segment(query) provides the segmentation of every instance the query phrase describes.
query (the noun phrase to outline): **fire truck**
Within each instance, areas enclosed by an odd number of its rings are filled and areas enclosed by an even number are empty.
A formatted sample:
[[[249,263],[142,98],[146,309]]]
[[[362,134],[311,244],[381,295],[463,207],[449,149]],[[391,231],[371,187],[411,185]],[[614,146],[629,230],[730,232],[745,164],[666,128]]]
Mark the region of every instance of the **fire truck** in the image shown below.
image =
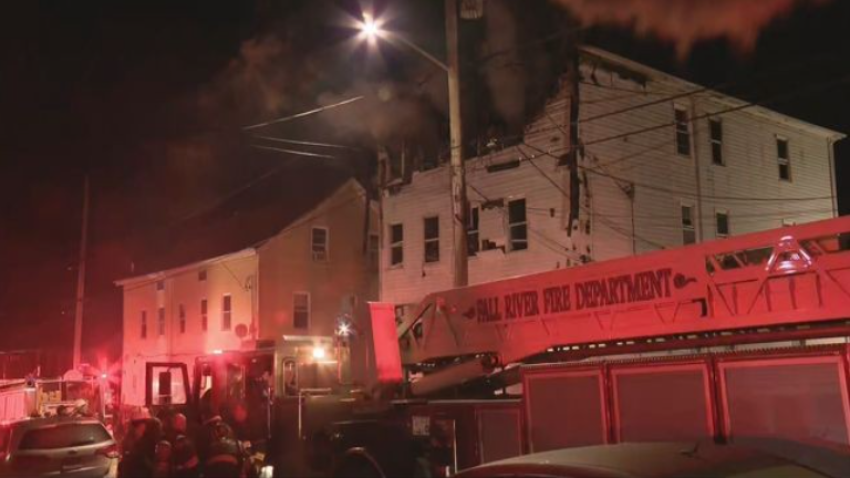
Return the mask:
[[[198,359],[192,386],[183,367],[183,388],[191,391],[190,406],[209,413],[230,400],[247,402],[254,437],[263,440],[276,476],[362,475],[367,476],[412,476],[420,465],[447,476],[467,467],[521,454],[570,447],[628,441],[729,440],[745,436],[767,436],[850,447],[850,218],[838,218],[637,256],[525,276],[430,294],[398,326],[391,304],[362,304],[347,328],[335,337],[284,337],[277,344],[259,344],[251,350],[225,352]],[[149,363],[149,389],[156,380],[155,368],[179,365]]]

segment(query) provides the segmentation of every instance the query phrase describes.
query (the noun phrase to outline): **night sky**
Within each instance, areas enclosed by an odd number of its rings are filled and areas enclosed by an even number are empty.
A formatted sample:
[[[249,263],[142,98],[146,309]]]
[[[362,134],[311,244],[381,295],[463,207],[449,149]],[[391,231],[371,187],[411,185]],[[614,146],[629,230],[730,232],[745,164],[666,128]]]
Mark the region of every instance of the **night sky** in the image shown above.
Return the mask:
[[[409,53],[382,44],[377,52],[355,43],[348,22],[362,10],[357,0],[263,0],[142,2],[23,0],[5,3],[0,22],[0,196],[0,349],[44,347],[70,354],[83,179],[87,172],[92,180],[92,213],[84,349],[89,359],[116,358],[120,349],[121,295],[111,281],[144,270],[172,251],[176,239],[220,215],[251,207],[249,183],[283,189],[299,183],[324,187],[349,175],[367,176],[373,165],[367,152],[332,160],[293,157],[254,149],[242,126],[291,114],[355,94],[391,91],[392,103],[369,103],[321,119],[272,129],[267,133],[349,145],[369,152],[377,141],[391,143],[403,137],[439,152],[445,142],[444,89],[439,72]],[[850,73],[850,42],[846,41],[850,1],[804,2],[791,13],[769,22],[750,49],[724,39],[700,41],[690,50],[650,34],[636,36],[631,28],[584,25],[583,41],[748,100],[769,100],[768,107],[839,131],[850,132],[850,86],[820,87]],[[463,25],[465,122],[474,135],[496,122],[506,131],[517,127],[545,98],[563,65],[557,58],[567,20],[564,9],[547,0],[504,0],[498,22]],[[440,58],[443,50],[442,4],[434,0],[386,1],[372,7],[391,16],[390,27],[403,32]],[[514,64],[497,71],[477,64],[489,43],[493,49],[515,46],[523,71],[520,82],[510,76]],[[840,209],[850,210],[850,144],[838,147]],[[525,99],[514,112],[487,93],[505,83]],[[706,2],[733,9],[758,0]],[[711,9],[701,8],[693,23],[710,22]],[[810,91],[809,95],[787,98],[789,92]],[[493,35],[507,26],[515,35]],[[560,0],[566,4],[581,5],[579,0]]]

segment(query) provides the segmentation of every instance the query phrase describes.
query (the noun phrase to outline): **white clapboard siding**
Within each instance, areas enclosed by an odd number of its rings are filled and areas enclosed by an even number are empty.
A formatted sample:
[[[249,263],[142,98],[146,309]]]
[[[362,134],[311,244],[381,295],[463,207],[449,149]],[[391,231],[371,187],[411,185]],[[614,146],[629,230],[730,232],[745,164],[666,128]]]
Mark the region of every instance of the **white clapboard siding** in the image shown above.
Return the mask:
[[[576,265],[585,257],[598,261],[682,245],[681,205],[693,205],[700,240],[716,239],[716,212],[728,212],[731,235],[779,227],[786,221],[800,223],[829,218],[835,214],[831,158],[832,142],[844,136],[761,108],[749,108],[717,115],[722,121],[724,166],[713,165],[708,118],[694,119],[690,125],[691,155],[678,154],[675,141],[674,112],[676,105],[686,108],[692,119],[743,105],[737,100],[706,91],[670,100],[671,96],[697,91],[700,87],[602,51],[588,47],[582,67],[580,136],[585,147],[580,163],[582,186],[581,226],[571,238],[567,233],[569,173],[557,160],[569,150],[567,134],[569,99],[563,91],[552,99],[538,119],[527,126],[525,140],[535,148],[517,147],[467,161],[468,197],[473,208],[487,200],[526,198],[529,224],[529,250],[516,252],[487,251],[469,259],[469,283],[473,284]],[[404,224],[404,265],[389,268],[388,233],[383,245],[381,300],[402,304],[416,303],[429,293],[451,288],[452,234],[449,168],[443,167],[414,175],[412,183],[384,196],[384,227],[397,223]],[[480,211],[480,238],[505,243],[507,239],[507,207]],[[424,264],[423,221],[426,216],[440,216],[440,263]],[[777,134],[789,140],[792,181],[779,181],[776,145]],[[488,165],[519,159],[519,167],[499,172],[487,172]],[[805,202],[800,198],[824,198]]]

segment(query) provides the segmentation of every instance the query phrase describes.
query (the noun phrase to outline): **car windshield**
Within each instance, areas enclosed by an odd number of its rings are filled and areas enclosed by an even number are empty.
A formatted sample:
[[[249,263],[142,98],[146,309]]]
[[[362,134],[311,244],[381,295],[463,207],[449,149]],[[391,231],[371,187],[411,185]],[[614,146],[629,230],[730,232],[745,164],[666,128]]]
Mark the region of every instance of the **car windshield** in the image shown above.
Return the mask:
[[[83,424],[66,424],[35,429],[26,432],[20,443],[19,450],[42,450],[66,448],[91,445],[110,441],[111,437],[108,432],[102,425],[95,423],[87,423]]]

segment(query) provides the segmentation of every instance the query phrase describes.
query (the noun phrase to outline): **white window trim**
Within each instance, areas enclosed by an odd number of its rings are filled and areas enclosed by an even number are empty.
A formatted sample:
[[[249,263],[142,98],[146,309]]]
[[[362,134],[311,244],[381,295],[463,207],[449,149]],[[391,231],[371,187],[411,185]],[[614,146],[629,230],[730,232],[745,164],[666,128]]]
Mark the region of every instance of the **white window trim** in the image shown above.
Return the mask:
[[[728,209],[722,208],[715,208],[715,236],[718,238],[728,238],[732,234],[731,227],[731,217]],[[719,230],[719,215],[725,215],[727,223],[727,234],[721,234]]]
[[[233,330],[233,298],[231,293],[222,293],[221,308],[221,317],[220,330],[224,332]],[[228,312],[230,313],[229,327],[225,329],[225,314],[226,312],[224,306],[226,297],[230,297],[230,308]]]
[[[167,312],[165,307],[157,307],[157,326],[156,324],[157,331],[157,336],[165,336],[166,334]]]
[[[180,303],[178,306],[178,329],[181,334],[185,334],[188,328],[187,319],[187,315],[186,311],[185,304]]]
[[[330,236],[329,227],[325,226],[312,226],[310,233],[310,251],[311,257],[313,262],[320,263],[325,263],[330,262]],[[324,258],[316,258],[316,252],[313,248],[315,244],[313,240],[314,236],[314,232],[317,230],[323,230],[325,233],[324,254]]]
[[[311,293],[307,291],[293,291],[292,296],[292,326],[294,330],[311,330],[312,320],[312,300]],[[307,297],[307,325],[305,328],[297,327],[295,322],[296,310],[296,302],[295,298],[300,295],[303,295]]]
[[[678,216],[680,236],[683,245],[687,245],[684,240],[684,231],[693,231],[694,235],[694,244],[698,243],[698,236],[697,231],[699,219],[696,216],[696,208],[694,203],[680,201],[678,212]],[[689,208],[691,212],[691,226],[685,226],[684,221],[683,208]]]
[[[531,246],[529,236],[530,228],[530,224],[528,212],[528,199],[524,196],[515,196],[507,199],[505,203],[504,216],[506,236],[506,243],[505,247],[507,252],[512,253],[519,253],[530,250]],[[520,225],[525,225],[526,231],[526,249],[514,249],[511,233],[511,227]],[[510,204],[517,201],[525,201],[525,222],[510,223]]]
[[[726,158],[724,142],[725,131],[724,122],[720,117],[709,117],[709,144],[710,148],[709,151],[711,155],[711,163],[713,166],[726,167]],[[711,127],[713,123],[719,123],[721,130],[721,139],[717,140],[712,137]],[[720,145],[720,163],[715,162],[713,149],[715,144]]]
[[[789,138],[783,135],[776,134],[774,137],[774,143],[775,153],[777,161],[776,165],[777,169],[777,173],[780,182],[793,182],[794,174],[791,156],[791,142]],[[784,160],[788,168],[788,177],[786,180],[779,175],[779,168]],[[779,141],[784,141],[786,145],[787,158],[781,158],[779,155]]]
[[[389,254],[388,261],[389,268],[402,268],[404,264],[405,260],[405,253],[404,248],[405,236],[404,225],[403,221],[398,223],[393,223],[389,225],[389,229],[388,240],[389,244],[388,253]],[[402,237],[401,241],[397,242],[392,242],[393,239],[392,234],[392,230],[394,226],[400,226],[402,233]],[[393,263],[392,252],[395,247],[400,247],[402,254],[402,259],[399,263],[395,264]]]
[[[423,242],[422,259],[424,265],[426,266],[438,264],[443,260],[440,243],[442,232],[440,214],[430,214],[422,217],[422,231],[423,233],[422,238]],[[425,235],[426,231],[425,223],[429,219],[437,219],[437,234],[436,238],[426,239]],[[437,251],[438,257],[436,261],[427,261],[427,243],[437,243]]]
[[[209,328],[209,301],[207,297],[202,297],[198,303],[199,307],[199,311],[200,325],[201,332],[208,332]],[[203,303],[206,303],[206,311],[204,311],[203,307]],[[204,327],[204,319],[206,316],[206,327]]]
[[[688,106],[677,103],[673,103],[674,137],[674,151],[677,156],[685,158],[691,158],[693,151],[693,134],[691,126],[693,121],[691,117],[690,109]],[[679,133],[679,122],[675,114],[680,111],[685,113],[687,120],[685,123],[688,139],[688,153],[684,154],[679,151],[679,141],[678,137]]]
[[[477,237],[477,241],[476,254],[470,257],[476,257],[481,251],[481,239],[480,241],[481,233],[481,226],[480,222],[481,218],[481,206],[471,206],[470,204],[468,213],[467,224],[467,241],[469,241],[470,237],[474,232]],[[476,229],[471,229],[474,224],[473,219],[474,216],[473,211],[478,211],[478,224]]]

